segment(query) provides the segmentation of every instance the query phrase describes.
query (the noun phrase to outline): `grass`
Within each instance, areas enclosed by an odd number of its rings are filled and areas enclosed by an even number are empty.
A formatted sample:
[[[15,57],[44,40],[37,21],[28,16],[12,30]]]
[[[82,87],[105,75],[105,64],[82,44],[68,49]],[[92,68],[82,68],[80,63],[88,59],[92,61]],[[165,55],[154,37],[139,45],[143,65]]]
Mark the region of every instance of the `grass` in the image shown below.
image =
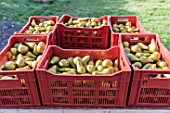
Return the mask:
[[[155,33],[159,34],[165,46],[170,50],[170,37],[169,39],[170,31],[170,15],[170,0],[54,0],[54,4],[44,3],[38,3],[33,1],[35,0],[11,0],[0,0],[0,20],[4,18],[5,17],[11,20],[13,20],[19,23],[26,23],[28,19],[29,16],[36,15],[57,15],[60,17],[64,14],[69,14],[73,16],[86,17],[99,17],[103,15],[138,15],[140,18],[141,22],[146,30]]]

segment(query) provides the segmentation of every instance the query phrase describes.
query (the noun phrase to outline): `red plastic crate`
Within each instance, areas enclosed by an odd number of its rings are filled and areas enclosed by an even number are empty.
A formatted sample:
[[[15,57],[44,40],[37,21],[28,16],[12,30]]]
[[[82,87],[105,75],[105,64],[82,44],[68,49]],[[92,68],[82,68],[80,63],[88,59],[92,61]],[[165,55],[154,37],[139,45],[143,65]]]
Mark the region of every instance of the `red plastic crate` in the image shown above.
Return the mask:
[[[125,25],[125,23],[129,21],[129,23],[130,21],[132,25],[137,27],[138,29],[139,27],[139,33],[148,33],[146,31],[140,22],[139,17],[137,16],[109,16],[109,24],[111,31],[111,37],[110,35],[111,39],[111,43],[112,45],[110,46],[118,45],[118,35],[121,34],[126,34],[126,33],[115,33],[112,28],[112,25],[115,24],[121,24]],[[130,33],[127,33],[127,35],[128,34]]]
[[[57,27],[56,29],[58,21],[58,16],[32,16],[30,17],[29,18],[28,23],[17,33],[14,34],[21,35],[19,34],[24,35],[35,35],[33,34],[27,34],[25,33],[27,29],[28,29],[30,25],[32,20],[34,19],[36,22],[40,22],[42,20],[48,20],[49,19],[54,21],[55,23],[53,31],[49,34],[35,34],[38,35],[43,35],[41,36],[45,35],[43,36],[47,35],[51,35],[50,38],[51,41],[54,46],[56,43],[56,38],[57,36],[56,31]]]
[[[94,106],[92,107],[99,106],[103,106],[107,107],[112,106],[119,106],[125,107],[126,105],[126,101],[128,89],[128,87],[130,79],[130,68],[123,55],[119,47],[114,47],[110,49],[106,50],[85,50],[79,49],[75,50],[67,49],[64,50],[57,46],[49,46],[45,54],[45,55],[39,64],[36,69],[36,72],[38,79],[43,105],[52,106]],[[108,58],[112,60],[119,59],[119,65],[121,69],[122,70],[111,75],[99,75],[101,76],[94,75],[96,76],[88,75],[84,74],[84,75],[75,74],[71,75],[55,74],[52,73],[47,70],[49,62],[52,56],[53,56],[56,55],[62,58],[67,58],[70,56],[79,56],[81,57],[87,55],[91,55],[91,60],[103,59]]]
[[[21,71],[11,70],[0,71],[0,75],[17,75],[17,78],[10,80],[12,79],[1,80],[0,78],[0,107],[14,107],[33,106],[40,106],[40,102],[38,93],[37,89],[35,72],[35,68],[32,68],[34,69]],[[50,36],[31,35],[14,35],[10,37],[8,44],[2,51],[0,54],[0,66],[1,66],[5,63],[11,59],[11,55],[9,51],[11,47],[13,47],[15,43],[36,42],[34,43],[42,41],[46,43],[47,44],[46,47],[47,48],[49,37]]]
[[[131,89],[130,94],[129,101],[128,105],[131,106],[170,106],[170,79],[168,78],[156,78],[149,76],[152,74],[170,74],[170,70],[164,70],[138,69],[132,66],[126,55],[126,57],[127,59],[132,68],[133,72]],[[161,54],[162,54],[162,58],[170,67],[170,63],[169,56],[170,56],[169,52],[161,42],[159,36],[155,34],[131,34],[127,35],[122,34],[120,40],[120,44],[122,48],[123,46],[121,42],[123,41],[127,41],[130,42],[130,45],[137,44],[135,43],[141,42],[145,43],[147,45],[150,43],[151,39],[155,39],[156,42]],[[131,38],[135,36],[139,36],[139,40],[134,40]]]
[[[57,25],[58,41],[58,46],[59,46],[66,49],[88,49],[107,49],[109,46],[109,29],[109,25],[101,26],[103,27],[97,28],[85,28],[71,27],[63,26],[65,25],[60,22],[66,23],[71,18],[73,18],[73,20],[77,20],[79,18],[75,17],[72,17],[69,15],[66,14],[62,16]],[[108,17],[106,16],[104,16],[98,19],[103,20],[105,19],[107,21],[107,25],[108,23]],[[90,18],[89,18],[87,19],[92,19]]]

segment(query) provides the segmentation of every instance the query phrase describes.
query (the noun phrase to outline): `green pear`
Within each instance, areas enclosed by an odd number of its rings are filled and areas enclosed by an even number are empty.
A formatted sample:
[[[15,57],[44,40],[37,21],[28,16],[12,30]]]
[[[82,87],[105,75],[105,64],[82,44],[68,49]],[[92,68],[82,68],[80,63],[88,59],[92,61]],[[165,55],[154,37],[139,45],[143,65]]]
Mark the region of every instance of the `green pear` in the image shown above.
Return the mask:
[[[95,63],[95,65],[96,67],[100,65],[102,65],[102,60],[97,60]]]
[[[140,59],[134,55],[130,53],[127,54],[127,55],[129,59],[131,62],[135,62],[140,61]]]
[[[92,73],[96,70],[95,66],[93,65],[88,65],[86,66],[87,72]]]
[[[22,45],[24,44],[19,44],[18,48],[18,52],[22,54],[24,54],[28,52],[29,50],[28,46]]]
[[[143,56],[139,58],[141,59],[140,60],[142,64],[145,64],[153,62],[153,60],[152,59],[148,57]]]
[[[58,64],[60,67],[68,67],[69,66],[69,62],[65,59],[61,59]]]
[[[50,61],[50,64],[55,65],[53,64],[58,64],[58,63],[60,60],[61,59],[57,56],[53,56]]]
[[[3,71],[4,69],[7,70],[15,70],[16,66],[14,62],[12,61],[7,61],[4,65],[3,69],[4,67]]]
[[[10,53],[13,55],[17,55],[18,53],[18,52],[17,48],[13,48],[15,47],[11,48],[10,49]]]
[[[35,58],[38,57],[31,52],[29,50],[26,54],[26,56],[33,57],[31,58]]]
[[[90,59],[90,55],[87,55],[83,57],[82,60],[83,65],[87,65],[87,63],[88,63]]]
[[[77,68],[77,73],[80,74],[85,74],[86,72],[86,70],[81,61],[82,60],[77,60],[76,64]]]
[[[138,68],[140,68],[138,69],[142,68],[142,66],[141,62],[136,62],[131,65]]]
[[[131,51],[137,53],[138,52],[142,52],[141,48],[137,45],[133,45],[132,47],[131,45]]]
[[[57,69],[58,69],[57,65],[53,65],[52,67],[47,70],[51,72],[53,72],[51,73],[57,74]]]
[[[144,50],[143,49],[147,50],[149,47],[144,44],[140,42],[137,44],[140,48],[140,49]]]

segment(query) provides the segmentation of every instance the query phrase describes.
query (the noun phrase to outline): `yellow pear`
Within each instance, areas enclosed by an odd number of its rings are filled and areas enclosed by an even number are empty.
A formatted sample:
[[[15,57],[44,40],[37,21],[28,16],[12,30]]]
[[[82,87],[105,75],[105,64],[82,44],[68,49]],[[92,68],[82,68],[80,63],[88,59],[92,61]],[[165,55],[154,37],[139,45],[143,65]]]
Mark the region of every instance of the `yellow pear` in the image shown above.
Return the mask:
[[[44,42],[39,42],[37,46],[37,52],[39,53],[43,53],[44,50],[46,45]]]
[[[22,54],[24,54],[28,52],[29,50],[28,46],[22,45],[24,44],[19,44],[18,48],[18,52]]]
[[[5,63],[3,68],[6,70],[15,70],[16,66],[14,62],[13,61],[9,61]]]
[[[112,60],[108,59],[105,59],[102,63],[103,66],[105,67],[109,67],[113,66],[113,64]]]
[[[10,48],[10,53],[13,55],[17,55],[18,53],[18,52],[17,48]]]
[[[151,43],[148,45],[149,49],[150,54],[151,53],[155,53],[153,52],[157,51],[157,47],[156,43],[154,39],[151,39]]]
[[[31,42],[27,42],[26,44],[30,49],[34,49],[34,47],[35,43]]]

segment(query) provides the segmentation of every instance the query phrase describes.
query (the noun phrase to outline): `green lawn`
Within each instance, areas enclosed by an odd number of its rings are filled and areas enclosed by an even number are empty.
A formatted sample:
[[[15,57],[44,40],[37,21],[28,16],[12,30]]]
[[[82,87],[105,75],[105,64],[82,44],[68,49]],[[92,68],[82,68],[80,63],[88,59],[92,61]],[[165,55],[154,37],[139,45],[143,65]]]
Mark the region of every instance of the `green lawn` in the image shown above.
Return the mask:
[[[19,23],[23,23],[27,22],[29,16],[34,15],[57,15],[60,17],[64,14],[69,14],[73,16],[78,16],[87,17],[85,16],[94,17],[99,17],[103,15],[138,15],[140,18],[141,22],[146,30],[160,35],[162,40],[166,47],[170,50],[170,40],[169,36],[170,32],[170,21],[169,23],[170,17],[170,0],[54,0],[55,2],[51,5],[48,3],[40,3],[34,2],[34,0],[0,0],[0,18],[1,20],[4,16],[11,20],[14,20]]]

